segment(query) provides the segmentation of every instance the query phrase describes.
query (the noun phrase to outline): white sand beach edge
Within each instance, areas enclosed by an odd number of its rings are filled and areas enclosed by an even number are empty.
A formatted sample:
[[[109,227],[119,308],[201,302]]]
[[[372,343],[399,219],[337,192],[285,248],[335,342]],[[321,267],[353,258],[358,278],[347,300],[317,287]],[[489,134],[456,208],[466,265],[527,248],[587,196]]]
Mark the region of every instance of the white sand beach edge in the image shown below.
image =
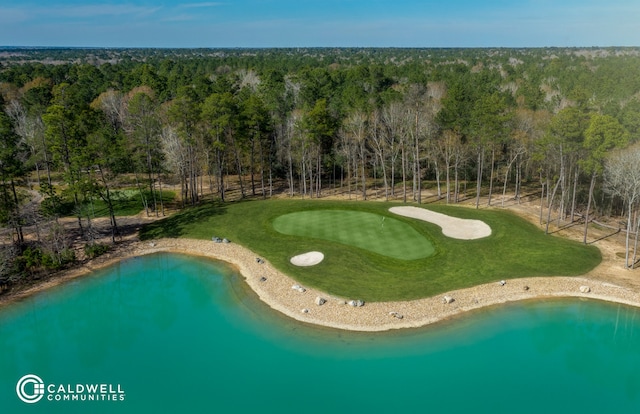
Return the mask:
[[[472,310],[519,300],[567,297],[589,298],[625,304],[640,307],[640,293],[614,284],[583,277],[559,277],[508,279],[503,286],[497,282],[448,292],[434,297],[404,302],[381,302],[367,303],[362,307],[352,307],[344,302],[355,298],[339,298],[306,286],[304,293],[290,288],[300,283],[277,270],[267,261],[257,262],[255,253],[235,243],[215,243],[210,241],[183,239],[162,239],[151,242],[137,242],[122,252],[117,253],[79,271],[72,272],[66,280],[105,266],[127,257],[134,257],[159,252],[173,252],[208,257],[226,262],[237,268],[260,299],[274,309],[292,318],[307,323],[345,330],[362,331],[385,331],[395,329],[421,327],[459,315]],[[31,291],[24,292],[19,296],[24,297],[51,286],[40,286]],[[315,303],[318,296],[327,302],[320,306]],[[454,299],[448,304],[443,303],[444,295]],[[589,293],[582,292],[581,287],[589,286]],[[56,283],[63,283],[65,279],[60,277]]]
[[[235,267],[245,279],[250,288],[271,308],[302,322],[338,329],[370,332],[421,327],[457,316],[469,311],[520,300],[571,297],[594,299],[640,307],[640,292],[604,281],[582,277],[551,277],[508,279],[504,285],[497,282],[451,291],[429,298],[400,302],[373,302],[361,307],[352,307],[345,302],[356,298],[337,297],[306,286],[304,293],[290,287],[301,284],[276,269],[266,260],[256,261],[257,256],[249,250],[234,243],[215,243],[211,241],[186,239],[161,239],[151,242],[135,242],[117,251],[104,255],[82,267],[68,271],[63,275],[16,294],[0,298],[0,307],[9,304],[127,258],[160,252],[170,252],[207,257],[225,262]],[[327,301],[321,306],[316,304],[319,296]],[[454,301],[447,304],[442,302],[446,295]]]

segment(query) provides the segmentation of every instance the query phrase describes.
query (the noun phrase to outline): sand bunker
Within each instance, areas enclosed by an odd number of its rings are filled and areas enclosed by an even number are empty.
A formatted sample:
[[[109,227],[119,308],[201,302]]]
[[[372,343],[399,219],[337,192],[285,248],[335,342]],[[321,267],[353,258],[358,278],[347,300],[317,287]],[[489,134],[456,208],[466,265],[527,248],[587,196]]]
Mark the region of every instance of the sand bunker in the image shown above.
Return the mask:
[[[290,260],[291,263],[297,266],[311,266],[319,264],[324,258],[324,254],[320,252],[316,251],[312,251],[303,254],[292,257]]]
[[[392,213],[406,217],[413,218],[429,222],[437,225],[441,227],[442,231],[445,236],[457,239],[470,240],[483,238],[491,235],[491,229],[487,224],[480,220],[464,219],[458,218],[435,212],[421,208],[409,206],[402,206],[400,207],[393,207],[388,210]]]

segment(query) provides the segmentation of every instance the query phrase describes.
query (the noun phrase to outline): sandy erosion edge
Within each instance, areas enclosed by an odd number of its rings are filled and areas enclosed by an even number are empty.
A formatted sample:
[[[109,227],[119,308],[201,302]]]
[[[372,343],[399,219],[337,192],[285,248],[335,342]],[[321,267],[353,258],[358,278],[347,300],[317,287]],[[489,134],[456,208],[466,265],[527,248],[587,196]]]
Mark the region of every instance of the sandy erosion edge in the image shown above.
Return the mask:
[[[471,240],[478,239],[490,236],[492,231],[489,225],[480,220],[470,219],[463,219],[446,215],[422,208],[411,206],[399,206],[388,209],[391,213],[432,223],[441,227],[443,234],[447,237],[464,240]]]
[[[362,307],[353,307],[345,303],[353,298],[339,298],[306,286],[304,292],[292,289],[298,282],[277,270],[266,260],[257,261],[254,252],[234,243],[215,243],[208,241],[185,239],[163,239],[151,242],[137,242],[115,257],[108,258],[94,265],[70,272],[66,276],[2,300],[5,304],[31,295],[47,288],[113,263],[127,257],[134,257],[159,252],[171,252],[208,257],[226,262],[236,267],[261,300],[277,311],[302,322],[340,329],[358,331],[385,331],[395,329],[421,327],[473,310],[514,301],[558,297],[573,297],[597,299],[640,307],[640,293],[627,288],[583,277],[555,277],[510,279],[503,285],[496,282],[448,292],[434,297],[404,302],[381,302],[367,303]],[[443,303],[444,296],[452,297],[453,303]],[[327,301],[322,305],[316,305],[318,296]],[[586,293],[580,290],[587,285],[590,291]]]

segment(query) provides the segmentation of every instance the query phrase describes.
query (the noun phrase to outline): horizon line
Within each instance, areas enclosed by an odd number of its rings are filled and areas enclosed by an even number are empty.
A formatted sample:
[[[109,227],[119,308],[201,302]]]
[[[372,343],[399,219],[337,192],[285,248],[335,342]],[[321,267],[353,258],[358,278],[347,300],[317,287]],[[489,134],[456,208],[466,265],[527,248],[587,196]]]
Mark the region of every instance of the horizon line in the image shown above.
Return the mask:
[[[0,49],[78,49],[82,50],[103,49],[161,49],[169,50],[211,49],[234,49],[238,50],[243,49],[262,49],[266,50],[271,49],[629,49],[640,48],[640,45],[618,45],[600,46],[596,45],[588,46],[557,46],[552,45],[540,46],[306,46],[302,45],[298,46],[75,46],[71,45],[57,46],[29,45],[0,45]]]

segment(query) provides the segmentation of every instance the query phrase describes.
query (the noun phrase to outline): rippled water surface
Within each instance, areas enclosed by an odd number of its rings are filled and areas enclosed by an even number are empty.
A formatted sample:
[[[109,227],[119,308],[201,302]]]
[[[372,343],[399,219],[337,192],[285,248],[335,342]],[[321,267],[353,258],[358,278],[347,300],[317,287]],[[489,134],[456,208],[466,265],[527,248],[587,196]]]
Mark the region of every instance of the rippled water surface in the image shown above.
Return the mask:
[[[162,254],[133,259],[0,310],[0,413],[67,413],[71,412],[134,413],[166,412],[249,413],[435,412],[522,413],[567,413],[640,412],[640,316],[635,308],[592,301],[571,300],[523,303],[489,309],[426,329],[372,334],[362,334],[310,327],[289,320],[273,312],[248,292],[240,277],[226,267],[211,261],[173,254]],[[78,385],[103,384],[114,387],[115,401],[55,401],[59,386],[74,388]],[[42,399],[29,405],[17,397],[16,382],[27,373],[37,375],[45,385]],[[26,384],[24,393],[34,395],[33,384]]]

